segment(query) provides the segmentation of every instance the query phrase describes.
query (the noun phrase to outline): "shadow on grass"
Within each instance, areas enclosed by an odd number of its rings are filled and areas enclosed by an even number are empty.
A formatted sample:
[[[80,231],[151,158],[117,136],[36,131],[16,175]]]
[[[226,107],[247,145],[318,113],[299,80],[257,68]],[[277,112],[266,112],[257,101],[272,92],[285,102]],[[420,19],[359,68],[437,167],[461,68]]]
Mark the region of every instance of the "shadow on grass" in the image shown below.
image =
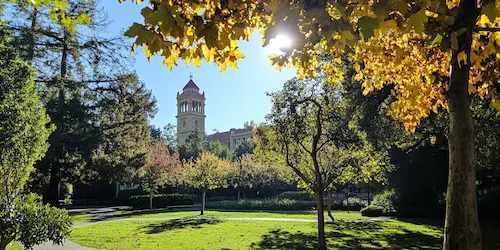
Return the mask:
[[[189,218],[175,219],[170,220],[152,224],[150,224],[144,227],[147,234],[156,234],[168,231],[170,230],[181,229],[188,227],[193,228],[203,228],[203,225],[212,225],[222,222],[215,218],[190,217]]]
[[[358,250],[365,249],[424,249],[440,249],[442,241],[440,237],[436,237],[400,228],[388,228],[372,222],[373,223],[342,223],[329,225],[325,228],[326,232],[327,244],[330,249],[354,249]],[[273,230],[262,236],[261,241],[256,243],[252,243],[251,249],[296,249],[298,250],[317,249],[317,234],[300,232],[296,233],[291,233],[285,230]]]
[[[114,214],[114,217],[121,218],[125,218],[139,215],[150,214],[158,214],[160,213],[171,212],[166,209],[153,209],[153,211],[147,210],[149,209],[146,209],[142,210],[120,210],[120,213],[116,214]]]

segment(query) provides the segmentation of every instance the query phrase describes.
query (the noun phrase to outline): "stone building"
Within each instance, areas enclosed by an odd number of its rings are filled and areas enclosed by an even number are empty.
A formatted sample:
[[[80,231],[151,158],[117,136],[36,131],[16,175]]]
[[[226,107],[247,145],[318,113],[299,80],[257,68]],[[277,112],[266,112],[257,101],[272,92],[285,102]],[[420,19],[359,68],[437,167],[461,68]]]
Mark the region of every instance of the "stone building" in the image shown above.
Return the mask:
[[[182,93],[177,92],[177,139],[179,145],[183,144],[190,134],[196,130],[204,135],[205,131],[205,99],[205,93],[200,93],[200,89],[194,82],[191,75],[189,81],[183,89]]]
[[[189,135],[195,131],[205,134],[205,93],[200,91],[199,87],[193,82],[191,74],[190,80],[183,89],[182,93],[177,92],[177,136],[178,144],[181,145],[185,142]],[[225,132],[219,132],[206,136],[206,141],[211,141],[218,140],[233,150],[241,143],[245,140],[251,139],[253,133],[252,130],[240,129],[232,129]]]
[[[228,131],[222,132],[218,132],[214,134],[207,136],[206,140],[208,141],[212,141],[217,140],[226,145],[232,150],[235,150],[238,146],[241,143],[246,140],[247,140],[251,139],[253,135],[253,131],[252,130],[242,129],[235,129],[233,128]]]

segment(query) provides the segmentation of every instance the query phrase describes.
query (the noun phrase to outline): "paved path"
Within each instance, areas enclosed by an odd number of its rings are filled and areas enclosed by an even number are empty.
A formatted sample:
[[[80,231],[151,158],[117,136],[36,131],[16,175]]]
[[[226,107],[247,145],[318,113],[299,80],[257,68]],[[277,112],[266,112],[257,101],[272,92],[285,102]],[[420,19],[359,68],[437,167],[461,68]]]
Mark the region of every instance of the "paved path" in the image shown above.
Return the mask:
[[[89,213],[94,214],[93,220],[75,223],[72,227],[79,227],[91,224],[95,224],[100,222],[112,220],[127,221],[165,221],[183,219],[187,217],[158,218],[122,218],[114,216],[112,212],[119,209],[125,209],[122,207],[111,207],[107,208],[81,209],[69,210],[75,212]],[[302,222],[318,222],[314,219],[288,218],[277,218],[243,217],[213,217],[213,219],[231,221],[279,221]],[[95,249],[82,246],[68,240],[67,240],[61,245],[55,245],[51,242],[43,243],[45,244],[35,246],[32,250],[97,250]],[[381,216],[366,220],[346,220],[331,222],[333,221],[326,221],[327,224],[345,222],[354,223],[358,223],[382,221],[386,221],[392,219],[391,217]],[[190,217],[190,219],[207,219],[207,217]]]

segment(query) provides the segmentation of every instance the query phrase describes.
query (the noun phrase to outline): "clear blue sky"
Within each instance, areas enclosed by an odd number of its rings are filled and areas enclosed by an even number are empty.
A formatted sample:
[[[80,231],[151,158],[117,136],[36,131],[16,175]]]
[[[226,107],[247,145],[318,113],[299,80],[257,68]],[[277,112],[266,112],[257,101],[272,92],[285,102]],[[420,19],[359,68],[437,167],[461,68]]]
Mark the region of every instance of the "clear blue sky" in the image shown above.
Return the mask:
[[[216,65],[204,63],[198,68],[191,65],[187,67],[183,61],[179,61],[179,66],[173,68],[171,72],[162,64],[162,57],[153,57],[149,63],[143,53],[142,47],[137,50],[135,56],[136,60],[135,69],[139,77],[153,93],[157,100],[158,111],[151,123],[162,127],[168,123],[176,124],[176,95],[189,80],[190,71],[194,76],[194,81],[206,95],[206,133],[211,134],[214,128],[220,131],[242,127],[244,122],[252,120],[258,123],[265,120],[264,116],[270,112],[271,102],[264,92],[279,90],[285,81],[295,76],[295,69],[284,69],[281,73],[269,65],[268,55],[272,49],[261,47],[261,37],[255,33],[249,42],[240,42],[240,49],[246,57],[238,62],[239,70],[229,69],[222,73]],[[117,0],[103,0],[102,3],[112,23],[109,29],[110,33],[121,33],[125,30],[134,22],[142,23],[141,9],[146,4],[136,5],[129,1],[119,4]]]

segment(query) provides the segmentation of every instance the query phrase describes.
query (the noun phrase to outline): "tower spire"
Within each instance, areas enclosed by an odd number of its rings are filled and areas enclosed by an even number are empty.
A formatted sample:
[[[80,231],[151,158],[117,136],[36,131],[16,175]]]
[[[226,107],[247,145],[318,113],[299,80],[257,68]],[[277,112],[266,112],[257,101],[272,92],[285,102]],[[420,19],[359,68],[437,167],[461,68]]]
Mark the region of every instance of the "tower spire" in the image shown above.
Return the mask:
[[[193,76],[192,72],[190,72],[190,76],[189,74],[190,80],[192,80]]]

